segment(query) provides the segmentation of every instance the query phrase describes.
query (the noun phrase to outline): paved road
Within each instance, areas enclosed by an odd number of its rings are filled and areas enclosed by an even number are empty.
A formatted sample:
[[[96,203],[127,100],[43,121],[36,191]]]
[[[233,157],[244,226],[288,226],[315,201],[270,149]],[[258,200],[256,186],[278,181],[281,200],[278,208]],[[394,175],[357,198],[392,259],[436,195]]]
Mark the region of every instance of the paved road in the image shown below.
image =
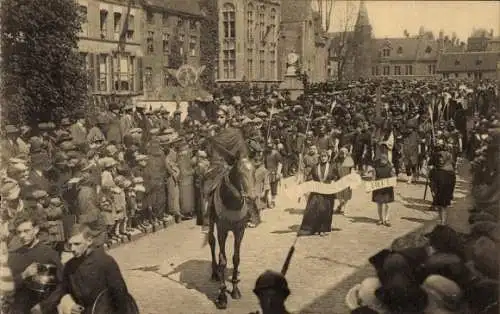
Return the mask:
[[[301,222],[303,205],[285,197],[283,192],[277,203],[277,208],[262,212],[263,223],[255,229],[247,229],[242,247],[240,288],[243,296],[240,300],[229,300],[228,310],[218,311],[213,304],[218,288],[216,283],[210,282],[210,261],[209,246],[203,247],[204,236],[194,222],[185,222],[142,238],[135,242],[112,250],[111,254],[117,259],[131,292],[136,299],[143,314],[177,313],[247,313],[258,309],[258,302],[252,291],[257,276],[267,269],[280,270]],[[377,214],[375,204],[371,202],[371,194],[365,193],[361,187],[353,192],[353,199],[345,216],[334,216],[334,232],[324,237],[315,236],[299,238],[296,249],[287,277],[292,293],[287,303],[289,310],[302,313],[338,313],[343,312],[310,306],[348,277],[366,267],[367,258],[377,251],[389,245],[393,239],[403,235],[436,218],[436,213],[426,211],[430,203],[422,200],[424,184],[415,185],[399,182],[396,191],[396,202],[390,205],[392,227],[376,226]],[[463,198],[467,190],[467,183],[458,182],[455,195],[457,200]],[[232,240],[231,236],[228,241],[228,261],[231,268]],[[340,303],[344,296],[338,296]]]

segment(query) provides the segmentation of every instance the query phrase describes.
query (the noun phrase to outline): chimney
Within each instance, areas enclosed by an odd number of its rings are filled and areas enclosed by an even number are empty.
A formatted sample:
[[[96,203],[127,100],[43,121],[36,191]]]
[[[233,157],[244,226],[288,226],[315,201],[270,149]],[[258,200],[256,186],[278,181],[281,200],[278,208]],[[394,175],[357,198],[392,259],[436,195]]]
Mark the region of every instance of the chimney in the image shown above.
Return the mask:
[[[493,37],[494,31],[493,29],[490,29],[490,34],[489,32],[490,37]]]
[[[441,42],[444,38],[444,32],[445,31],[441,30],[439,32],[439,39]]]

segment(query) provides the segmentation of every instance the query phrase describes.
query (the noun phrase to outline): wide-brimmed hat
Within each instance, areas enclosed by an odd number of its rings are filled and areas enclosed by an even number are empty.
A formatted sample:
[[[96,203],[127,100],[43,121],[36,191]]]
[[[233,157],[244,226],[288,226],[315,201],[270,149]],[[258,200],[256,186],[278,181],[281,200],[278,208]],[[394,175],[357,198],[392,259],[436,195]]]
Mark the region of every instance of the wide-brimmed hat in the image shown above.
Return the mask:
[[[388,313],[387,309],[381,301],[376,297],[375,293],[377,289],[381,287],[381,284],[378,278],[374,277],[370,277],[365,279],[359,284],[357,284],[349,290],[345,298],[345,302],[349,309],[353,310],[363,306],[369,307],[370,309],[375,310],[378,314]]]
[[[454,281],[439,275],[432,275],[427,277],[423,284],[421,286],[428,296],[428,303],[424,313],[443,314],[450,314],[455,313],[461,307],[463,300],[462,301],[463,294],[461,288]]]
[[[105,158],[100,158],[98,161],[100,167],[104,168],[108,168],[116,165],[117,164],[116,160],[110,157],[103,157]]]
[[[3,180],[2,185],[0,188],[0,194],[3,199],[8,200],[13,200],[18,199],[21,191],[21,189],[17,181],[16,181],[12,179],[8,178]]]
[[[6,125],[5,128],[5,133],[8,134],[14,134],[19,132],[19,130],[16,126],[12,125]]]
[[[70,126],[71,124],[70,120],[68,119],[70,118],[64,118],[60,121],[60,125],[63,126]]]

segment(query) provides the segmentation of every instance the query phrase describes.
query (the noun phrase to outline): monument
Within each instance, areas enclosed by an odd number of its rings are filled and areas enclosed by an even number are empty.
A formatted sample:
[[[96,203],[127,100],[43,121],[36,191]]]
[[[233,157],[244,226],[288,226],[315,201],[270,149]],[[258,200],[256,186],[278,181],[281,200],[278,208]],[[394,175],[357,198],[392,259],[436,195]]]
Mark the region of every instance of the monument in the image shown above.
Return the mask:
[[[283,81],[280,86],[280,90],[286,90],[290,92],[290,97],[293,101],[302,94],[304,90],[304,86],[301,80],[297,74],[297,70],[299,67],[299,55],[295,53],[289,53],[287,56],[286,73]]]

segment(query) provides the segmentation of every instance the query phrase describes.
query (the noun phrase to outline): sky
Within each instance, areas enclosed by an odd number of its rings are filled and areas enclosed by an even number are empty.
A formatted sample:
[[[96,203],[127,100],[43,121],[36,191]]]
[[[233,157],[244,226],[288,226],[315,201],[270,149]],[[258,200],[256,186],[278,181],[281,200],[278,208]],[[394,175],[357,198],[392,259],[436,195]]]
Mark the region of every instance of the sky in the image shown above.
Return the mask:
[[[365,1],[374,36],[378,38],[391,37],[403,37],[405,28],[412,35],[418,34],[419,29],[422,25],[427,30],[432,31],[437,38],[440,29],[444,30],[445,35],[451,35],[454,31],[460,40],[465,41],[470,35],[473,29],[484,28],[488,30],[493,29],[495,37],[500,35],[500,2],[494,1]],[[336,1],[332,15],[333,25],[329,31],[339,31],[344,29],[344,20],[349,20],[348,24],[354,24],[359,6],[359,1]],[[346,19],[346,15],[355,17]],[[301,1],[299,0],[285,0],[289,1]]]

